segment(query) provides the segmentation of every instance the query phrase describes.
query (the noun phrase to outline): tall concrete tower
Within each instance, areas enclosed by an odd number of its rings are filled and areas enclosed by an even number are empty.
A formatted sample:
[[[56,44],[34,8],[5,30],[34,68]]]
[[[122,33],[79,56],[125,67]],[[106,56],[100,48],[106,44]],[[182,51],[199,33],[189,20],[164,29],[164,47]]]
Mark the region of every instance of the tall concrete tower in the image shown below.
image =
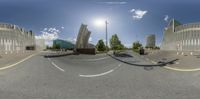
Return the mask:
[[[88,43],[91,32],[87,29],[87,25],[81,24],[81,25],[78,36],[77,35],[76,48],[87,48],[88,47]]]
[[[156,44],[155,38],[156,40],[155,34],[149,34],[151,35],[147,35],[146,40],[146,47],[155,47],[155,42]]]
[[[179,22],[173,19],[169,22],[169,23],[167,27],[166,27],[164,31],[164,35],[161,46],[161,50],[175,50],[176,48],[176,37],[175,28],[180,25],[181,25]]]

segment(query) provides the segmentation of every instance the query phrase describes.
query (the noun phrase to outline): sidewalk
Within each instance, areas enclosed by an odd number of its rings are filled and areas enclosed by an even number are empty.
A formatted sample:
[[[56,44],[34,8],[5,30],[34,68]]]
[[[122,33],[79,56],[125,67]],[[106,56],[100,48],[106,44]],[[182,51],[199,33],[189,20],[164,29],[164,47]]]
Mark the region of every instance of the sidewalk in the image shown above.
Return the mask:
[[[35,51],[29,51],[31,52],[26,52],[22,54],[23,53],[19,54],[5,54],[1,55],[0,60],[0,68],[11,65],[12,64],[14,64],[29,56],[37,52]]]
[[[154,51],[150,53],[149,53],[146,55],[142,55],[140,56],[146,59],[146,60],[150,60],[152,63],[156,64],[160,63],[167,62],[175,60],[178,60],[178,58],[176,54],[176,52],[172,51],[162,51],[156,50],[158,51]]]
[[[177,55],[177,52],[173,51],[156,51],[156,52],[148,54],[149,55],[145,55],[142,57],[144,57],[149,60],[150,60],[155,63],[163,62],[166,61],[178,59],[178,60],[173,62],[173,63],[167,65],[167,67],[175,68],[180,69],[195,69],[200,68],[200,54],[194,55],[186,54],[188,55],[180,55],[182,54]]]
[[[179,60],[173,64],[167,66],[169,66],[170,67],[182,69],[195,69],[200,68],[200,59],[199,55],[197,56],[188,55],[188,56],[181,55],[177,55],[177,57]]]
[[[167,54],[169,55],[165,55],[167,53],[163,53],[165,54],[162,53],[158,54],[159,53],[155,53],[151,55],[150,54],[148,55],[139,55],[138,53],[131,51],[133,50],[127,50],[129,51],[125,51],[117,55],[113,55],[113,53],[111,52],[108,53],[108,55],[117,60],[125,63],[128,64],[136,66],[142,66],[146,67],[151,66],[149,67],[154,66],[165,66],[171,64],[172,64],[178,60],[176,57],[168,57],[171,56],[168,52]],[[164,55],[160,55],[161,54],[163,54]]]
[[[128,64],[136,66],[148,66],[146,67],[151,66],[161,66],[161,64],[156,65],[152,63],[151,62],[146,60],[138,54],[131,51],[125,51],[127,52],[123,52],[119,54],[113,55],[113,53],[112,52],[108,52],[108,55],[117,60],[125,63]]]
[[[47,58],[60,57],[64,56],[73,55],[74,54],[73,51],[43,51],[47,54],[44,54],[44,57]]]

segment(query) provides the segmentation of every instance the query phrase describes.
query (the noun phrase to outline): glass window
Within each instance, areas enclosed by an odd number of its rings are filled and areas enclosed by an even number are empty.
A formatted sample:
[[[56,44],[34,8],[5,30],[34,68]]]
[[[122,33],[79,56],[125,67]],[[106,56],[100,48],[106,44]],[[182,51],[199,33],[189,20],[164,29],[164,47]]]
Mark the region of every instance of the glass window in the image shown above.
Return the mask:
[[[198,37],[198,45],[200,45],[200,39]]]

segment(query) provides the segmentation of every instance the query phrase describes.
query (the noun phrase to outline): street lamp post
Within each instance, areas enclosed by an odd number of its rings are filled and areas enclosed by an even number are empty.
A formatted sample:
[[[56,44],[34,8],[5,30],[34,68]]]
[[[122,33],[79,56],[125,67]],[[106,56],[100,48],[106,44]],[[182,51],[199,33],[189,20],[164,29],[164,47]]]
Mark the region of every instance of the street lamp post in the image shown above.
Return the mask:
[[[105,27],[105,37],[106,47],[106,51],[108,51],[108,24],[109,24],[107,20],[103,19],[96,19],[94,22],[96,26],[103,27],[101,26]]]
[[[107,27],[108,23],[106,19],[105,23],[106,25],[106,51],[108,51],[108,31]]]

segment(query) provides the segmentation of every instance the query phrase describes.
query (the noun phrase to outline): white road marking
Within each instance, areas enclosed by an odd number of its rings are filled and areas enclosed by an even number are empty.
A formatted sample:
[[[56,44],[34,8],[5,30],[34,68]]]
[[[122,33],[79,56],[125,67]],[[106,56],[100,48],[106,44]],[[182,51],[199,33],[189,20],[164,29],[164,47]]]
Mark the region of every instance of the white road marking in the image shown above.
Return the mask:
[[[36,55],[37,54],[33,54],[29,56],[18,62],[11,65],[6,66],[1,68],[0,69],[1,70],[7,69],[15,66],[27,60]]]
[[[83,61],[96,61],[106,59],[110,57],[101,57],[103,58],[91,59],[86,59]]]
[[[65,72],[65,70],[56,65],[54,62],[51,62],[52,65],[58,69],[63,72]]]
[[[200,68],[188,69],[179,68],[175,68],[167,66],[163,67],[170,70],[172,70],[184,72],[189,72],[200,71]]]
[[[121,64],[120,64],[116,67],[115,68],[103,73],[92,75],[78,75],[81,77],[96,77],[105,75],[110,73],[113,72],[113,71],[121,66]]]
[[[56,65],[54,62],[52,62],[50,58],[46,58],[51,62],[52,65],[58,69],[63,72],[65,72],[65,70]]]

